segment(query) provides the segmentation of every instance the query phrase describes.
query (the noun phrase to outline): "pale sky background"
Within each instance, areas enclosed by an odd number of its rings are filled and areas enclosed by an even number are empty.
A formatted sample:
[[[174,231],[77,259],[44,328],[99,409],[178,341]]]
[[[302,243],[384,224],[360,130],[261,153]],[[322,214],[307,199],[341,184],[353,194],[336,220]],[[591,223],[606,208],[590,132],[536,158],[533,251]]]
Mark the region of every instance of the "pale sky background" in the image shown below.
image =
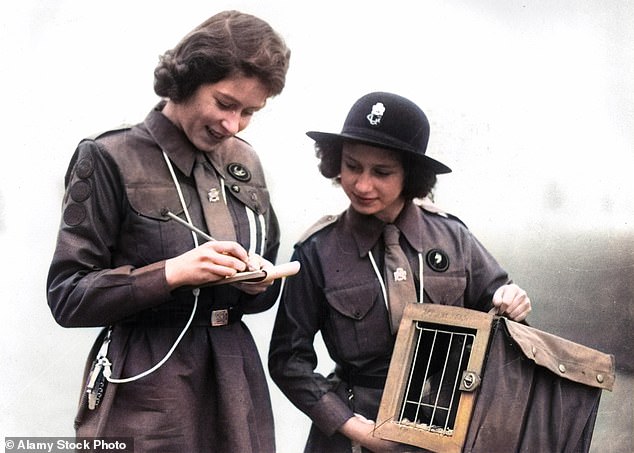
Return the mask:
[[[158,100],[152,89],[153,71],[159,56],[204,19],[224,9],[237,9],[263,17],[284,36],[293,53],[285,91],[258,114],[243,135],[260,152],[284,236],[278,261],[289,260],[293,241],[322,214],[339,212],[347,206],[344,195],[318,174],[307,130],[339,131],[350,106],[360,95],[376,90],[397,92],[419,103],[431,121],[431,138],[427,153],[455,170],[440,178],[435,197],[439,205],[462,218],[493,253],[515,258],[516,280],[522,282],[521,253],[504,247],[520,239],[540,250],[542,237],[559,233],[574,242],[588,233],[621,242],[611,244],[626,258],[617,270],[630,282],[634,276],[634,51],[634,2],[623,0],[549,0],[319,1],[134,1],[24,0],[0,5],[1,119],[5,159],[0,180],[0,248],[3,258],[0,290],[4,307],[1,326],[0,436],[70,436],[84,363],[97,329],[63,329],[53,322],[45,300],[45,281],[59,223],[64,171],[80,138],[125,123],[140,123]],[[301,451],[310,423],[271,385],[280,453]],[[247,321],[265,358],[275,309]],[[614,317],[634,318],[630,291],[614,310]],[[535,291],[557,295],[557,288],[535,287]],[[603,256],[600,265],[609,270],[612,263]]]

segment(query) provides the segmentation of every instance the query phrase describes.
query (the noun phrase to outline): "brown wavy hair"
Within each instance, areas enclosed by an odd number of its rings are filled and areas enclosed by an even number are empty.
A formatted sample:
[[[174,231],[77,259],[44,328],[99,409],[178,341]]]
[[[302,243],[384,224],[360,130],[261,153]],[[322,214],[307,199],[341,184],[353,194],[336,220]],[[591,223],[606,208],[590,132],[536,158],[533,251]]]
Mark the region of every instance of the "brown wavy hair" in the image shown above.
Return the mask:
[[[209,18],[184,37],[175,48],[167,51],[159,58],[159,62],[154,72],[154,90],[157,95],[179,102],[185,101],[192,96],[199,86],[209,83],[215,83],[226,78],[237,75],[256,77],[268,88],[269,96],[279,95],[284,87],[290,59],[290,52],[283,39],[267,22],[255,16],[235,11],[225,11]]]
[[[411,200],[415,198],[423,198],[430,195],[437,181],[437,176],[435,172],[426,165],[423,160],[411,153],[397,150],[393,151],[399,155],[405,173],[404,184],[402,194],[407,201]],[[316,141],[314,147],[316,156],[319,160],[318,169],[323,176],[330,179],[339,185],[340,181],[342,151],[343,141],[337,139],[331,140],[327,140]]]

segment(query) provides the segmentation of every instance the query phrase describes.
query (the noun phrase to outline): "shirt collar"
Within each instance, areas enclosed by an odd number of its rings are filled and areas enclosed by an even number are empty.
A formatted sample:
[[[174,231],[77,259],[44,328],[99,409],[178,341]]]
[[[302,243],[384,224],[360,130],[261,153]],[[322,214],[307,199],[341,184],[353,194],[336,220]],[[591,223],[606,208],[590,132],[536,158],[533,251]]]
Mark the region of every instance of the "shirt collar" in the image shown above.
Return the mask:
[[[380,239],[385,225],[385,222],[372,215],[365,215],[361,214],[349,207],[345,213],[345,224],[356,243],[361,257],[365,257]],[[394,223],[399,229],[408,242],[417,252],[422,253],[423,249],[423,225],[421,219],[421,210],[412,202],[407,202]]]
[[[167,154],[170,159],[183,174],[190,176],[194,166],[197,152],[199,152],[196,147],[192,144],[184,133],[161,112],[166,102],[162,101],[148,114],[144,122],[148,130],[160,148]]]

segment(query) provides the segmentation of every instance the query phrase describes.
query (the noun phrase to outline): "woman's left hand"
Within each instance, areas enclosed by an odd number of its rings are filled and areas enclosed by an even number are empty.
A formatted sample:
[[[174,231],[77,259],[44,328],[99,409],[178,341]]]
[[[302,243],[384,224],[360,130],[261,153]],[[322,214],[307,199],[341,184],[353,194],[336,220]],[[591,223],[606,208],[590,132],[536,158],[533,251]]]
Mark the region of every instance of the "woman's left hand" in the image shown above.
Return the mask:
[[[235,283],[234,286],[246,293],[252,295],[256,295],[264,292],[267,288],[273,284],[273,280],[264,279],[264,281],[248,282],[243,282]],[[251,254],[247,262],[247,267],[246,271],[253,271],[262,270],[266,271],[274,266],[271,262],[260,256],[255,254]]]
[[[494,294],[492,302],[494,306],[497,310],[497,314],[505,316],[514,321],[521,321],[525,319],[532,310],[530,299],[525,291],[516,284],[508,284],[500,287]]]

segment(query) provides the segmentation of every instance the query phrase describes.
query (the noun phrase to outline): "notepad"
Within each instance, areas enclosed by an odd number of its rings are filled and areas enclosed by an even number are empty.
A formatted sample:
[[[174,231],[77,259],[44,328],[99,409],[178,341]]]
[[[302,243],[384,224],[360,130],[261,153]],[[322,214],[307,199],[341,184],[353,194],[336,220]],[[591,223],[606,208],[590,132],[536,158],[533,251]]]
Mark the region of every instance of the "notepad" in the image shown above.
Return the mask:
[[[202,286],[214,286],[239,282],[252,283],[258,283],[275,280],[281,278],[294,275],[298,273],[300,269],[300,264],[297,260],[292,262],[284,263],[267,270],[261,270],[241,272],[234,275]]]

